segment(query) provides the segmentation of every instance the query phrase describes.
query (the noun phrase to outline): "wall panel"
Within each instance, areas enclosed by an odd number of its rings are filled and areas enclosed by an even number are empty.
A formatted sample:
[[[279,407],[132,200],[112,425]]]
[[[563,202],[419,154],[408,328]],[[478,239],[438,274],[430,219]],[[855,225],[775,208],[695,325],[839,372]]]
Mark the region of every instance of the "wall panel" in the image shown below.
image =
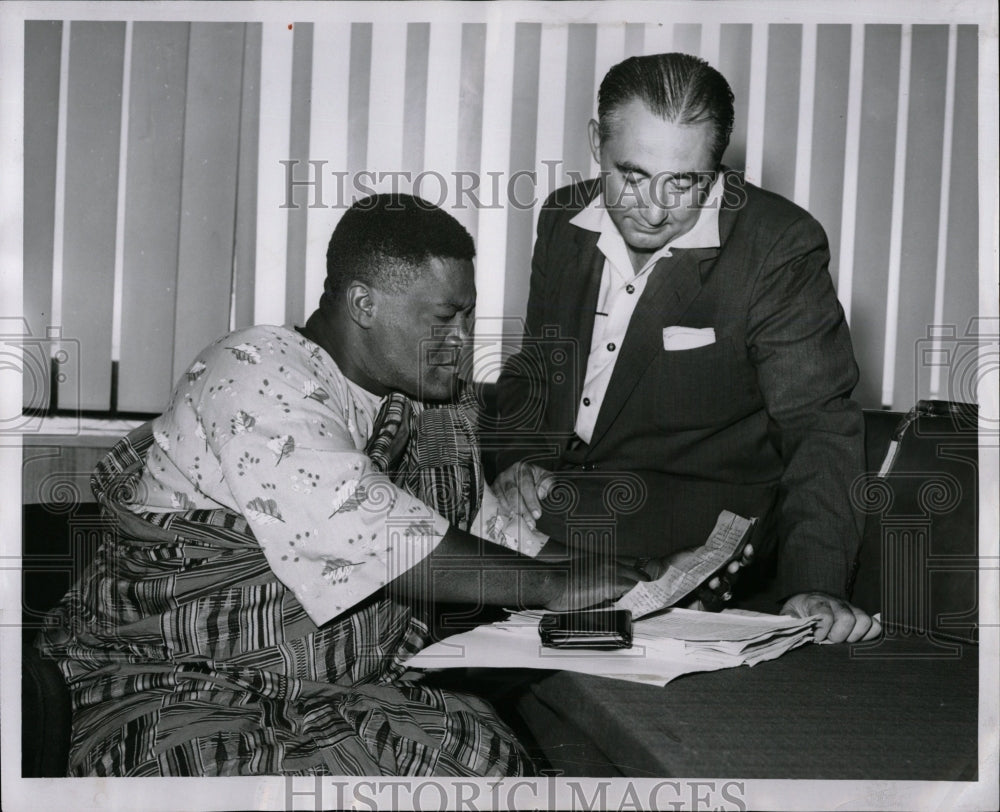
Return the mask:
[[[809,209],[812,160],[813,126],[815,113],[814,104],[816,89],[816,53],[817,27],[813,24],[801,26],[801,49],[800,70],[798,84],[798,118],[796,130],[796,151],[793,201],[804,208]]]
[[[597,98],[601,82],[610,68],[624,60],[626,48],[626,24],[599,24],[597,28],[595,43],[594,76],[594,91],[591,101],[591,118],[596,118],[598,109]],[[595,161],[593,167],[595,171],[597,166]]]
[[[481,180],[482,192],[475,233],[479,254],[476,270],[477,301],[476,322],[481,331],[496,334],[503,314],[507,275],[510,267],[507,255],[510,206],[506,205],[506,181],[510,176],[510,162],[514,139],[510,126],[514,112],[515,52],[509,45],[516,40],[516,24],[505,20],[488,25],[484,56],[484,89],[490,90],[490,104],[482,103],[481,154],[478,176]],[[475,347],[475,380],[495,380],[501,370],[494,362],[496,358],[496,349],[481,343]]]
[[[391,178],[381,179],[382,174],[401,171],[404,137],[406,46],[407,31],[405,23],[387,20],[380,20],[373,25],[371,54],[374,61],[371,66],[368,117],[368,141],[366,157],[366,168],[380,178],[371,184],[380,192],[399,190],[399,180]]]
[[[978,83],[979,35],[975,26],[960,25],[957,31],[954,123],[952,153],[950,204],[948,234],[949,247],[944,288],[943,324],[956,338],[942,342],[945,349],[953,353],[952,357],[967,357],[973,350],[975,338],[969,339],[972,316],[978,312],[979,244]],[[972,402],[978,401],[975,386],[976,376],[971,373],[971,366],[967,361],[955,366],[957,374],[945,371],[940,377],[939,394],[941,398]]]
[[[257,220],[255,254],[255,295],[253,319],[256,324],[283,324],[286,320],[286,296],[290,240],[289,213],[296,204],[288,199],[290,183],[288,165],[281,162],[289,160],[293,97],[292,93],[296,34],[293,24],[275,21],[262,24],[260,77],[260,101],[257,190]]]
[[[80,341],[79,366],[67,365],[65,381],[59,385],[58,399],[62,409],[108,410],[111,399],[111,347],[122,79],[123,75],[125,24],[114,22],[77,22],[70,25],[65,174],[65,204],[61,300],[63,336]]]
[[[673,45],[672,50],[701,56],[701,50],[702,28],[701,24],[681,23],[674,24]]]
[[[644,52],[649,54],[673,52],[674,48],[674,24],[667,22],[656,22],[646,24],[644,35]]]
[[[25,26],[24,67],[24,89],[26,102],[24,110],[24,155],[23,204],[24,217],[23,230],[24,252],[23,314],[32,337],[44,337],[52,322],[52,292],[58,123],[60,92],[60,56],[64,23],[58,21],[26,21]],[[24,408],[47,408],[49,400],[49,349],[47,343],[25,345],[23,399]]]
[[[462,28],[459,108],[457,126],[458,137],[455,170],[462,175],[461,179],[448,178],[451,189],[452,213],[469,231],[478,245],[479,212],[477,202],[485,192],[481,187],[481,168],[483,153],[483,128],[487,25],[478,23],[463,23]],[[502,107],[509,107],[510,97],[508,88],[490,88],[496,95],[492,103]]]
[[[516,52],[518,56],[514,69],[511,127],[512,133],[524,133],[523,137],[512,137],[510,148],[510,180],[507,185],[508,218],[505,287],[502,313],[516,322],[523,319],[526,309],[528,284],[534,238],[533,215],[539,202],[534,201],[537,184],[526,174],[514,175],[535,171],[536,162],[535,135],[538,129],[539,101],[541,79],[539,75],[541,40],[541,24],[521,23],[516,26]],[[520,329],[507,340],[520,339]]]
[[[569,24],[567,45],[567,80],[564,112],[563,163],[570,183],[592,175],[592,158],[587,134],[597,90],[593,80],[596,51],[596,24]]]
[[[369,95],[372,58],[372,35],[373,23],[352,23],[351,27],[348,112],[348,144],[345,169],[353,176],[367,168],[368,128],[370,101]]]
[[[197,353],[227,331],[230,317],[237,169],[240,144],[239,137],[244,25],[225,23],[191,23],[186,99],[177,293],[173,381],[186,370]]]
[[[300,162],[299,173],[309,172],[311,98],[313,54],[313,23],[295,23],[294,28],[289,118],[288,159]],[[285,324],[302,324],[317,302],[307,302],[305,291],[307,252],[307,226],[308,208],[314,196],[310,187],[296,187],[291,197],[292,207],[287,210],[287,250],[285,266]]]
[[[568,28],[543,25],[541,29],[540,42],[538,93],[538,126],[536,150],[537,194],[537,203],[533,212],[533,230],[536,226],[541,205],[550,193],[566,183],[565,166],[562,159],[565,134],[565,101],[568,61]]]
[[[886,296],[888,281],[889,239],[891,228],[892,194],[901,31],[899,26],[868,25],[865,32],[864,79],[860,141],[856,239],[855,243],[851,326],[855,349],[861,371],[861,378],[855,395],[866,405],[881,405],[882,374],[885,331]]]
[[[764,131],[766,120],[766,100],[768,77],[768,58],[770,25],[763,23],[754,23],[751,28],[750,63],[747,99],[747,132],[745,170],[746,179],[751,183],[760,185],[762,175],[765,150]]]
[[[136,22],[133,29],[124,239],[121,345],[119,368],[118,408],[122,411],[158,412],[166,405],[173,379],[173,354],[177,287],[189,23]]]
[[[349,130],[350,84],[352,53],[352,26],[347,23],[315,23],[313,31],[313,57],[311,86],[315,89],[311,96],[310,112],[309,159],[318,163],[308,166],[308,176],[319,184],[310,196],[310,206],[307,210],[307,241],[305,279],[305,294],[307,301],[318,302],[323,289],[326,250],[332,231],[350,200],[346,183],[337,183],[347,168]]]
[[[931,369],[920,362],[917,340],[923,336],[927,325],[933,322],[936,266],[939,205],[941,191],[942,149],[948,38],[948,26],[913,26],[913,31],[908,133],[905,172],[905,184],[900,272],[901,277],[895,361],[893,407],[905,409],[919,398],[921,392],[929,392]]]
[[[642,24],[636,23],[627,23],[625,26],[625,58],[644,54],[645,28]]]
[[[361,16],[266,29],[260,24],[134,23],[131,65],[124,66],[123,23],[68,24],[33,22],[26,27],[25,306],[34,331],[58,321],[65,336],[82,341],[81,372],[60,386],[61,407],[105,409],[109,404],[115,257],[122,257],[119,410],[157,411],[174,379],[201,347],[228,329],[260,321],[303,321],[322,291],[327,240],[347,204],[378,187],[364,171],[427,173],[419,193],[454,212],[478,242],[479,315],[510,325],[523,315],[538,205],[554,187],[595,174],[586,132],[605,70],[628,54],[683,50],[717,61],[736,94],[735,124],[725,164],[759,174],[764,187],[801,201],[823,223],[831,244],[831,273],[849,317],[863,377],[855,396],[865,405],[904,408],[918,396],[974,396],[969,387],[954,393],[948,371],[931,365],[916,351],[932,321],[945,322],[939,348],[963,335],[978,307],[977,29],[955,28],[952,73],[946,23],[913,26],[913,50],[901,51],[900,25],[805,23],[809,13],[770,24],[753,15],[720,18],[642,14],[629,24],[601,14],[553,23],[548,11],[519,21],[501,5],[480,4],[446,21],[405,5],[397,17]],[[283,210],[285,171],[277,162],[296,158],[294,208]],[[127,68],[131,101],[123,121],[120,100]],[[27,402],[44,407],[44,389],[26,389]],[[115,213],[123,211],[122,236],[116,244]],[[537,171],[534,184],[525,175],[510,187],[516,172]],[[946,131],[950,98],[954,101],[953,127]]]
[[[717,22],[713,23],[706,23],[702,25],[701,45],[699,55],[704,59],[713,67],[718,69],[719,65],[721,42],[721,24]]]
[[[720,41],[719,71],[727,78],[735,97],[734,106],[734,125],[729,146],[723,158],[725,164],[733,169],[742,170],[746,167],[747,123],[747,103],[749,96],[752,33],[752,26],[748,24],[723,24],[721,28]]]
[[[439,174],[440,178],[430,174],[417,192],[430,201],[449,208],[456,202],[453,193],[453,175],[457,165],[463,67],[462,24],[457,22],[440,22],[431,26],[429,41],[426,113],[422,171]]]
[[[810,197],[808,209],[824,228],[828,238],[831,253],[830,272],[836,286],[838,278],[840,236],[846,141],[846,117],[849,77],[851,34],[850,25],[818,25],[817,30],[812,159],[810,168]]]
[[[762,167],[762,185],[768,189],[791,199],[794,193],[796,165],[796,148],[798,140],[799,70],[788,70],[789,66],[800,66],[802,34],[800,25],[769,25],[768,42],[766,96],[764,106],[765,117],[763,134],[765,146]]]
[[[402,157],[400,167],[410,178],[408,185],[423,171],[426,130],[426,120],[428,89],[428,65],[431,25],[427,23],[408,23],[407,30],[404,101]]]
[[[258,169],[262,27],[261,23],[248,23],[245,28],[244,48],[242,62],[243,83],[241,89],[237,188],[236,193],[236,223],[233,274],[233,292],[229,326],[232,330],[253,324],[256,262]]]

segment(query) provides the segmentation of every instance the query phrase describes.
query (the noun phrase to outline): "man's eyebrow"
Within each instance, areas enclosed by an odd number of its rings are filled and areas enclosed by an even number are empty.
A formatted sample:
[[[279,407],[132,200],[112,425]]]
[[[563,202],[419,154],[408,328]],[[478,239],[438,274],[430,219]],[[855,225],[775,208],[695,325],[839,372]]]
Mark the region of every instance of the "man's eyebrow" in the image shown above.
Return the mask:
[[[707,173],[697,170],[682,172],[658,172],[655,177],[673,181],[696,182]],[[652,174],[641,167],[629,161],[616,162],[616,168],[623,173],[627,173],[638,174],[648,178],[654,177]]]
[[[663,173],[670,180],[696,182],[707,174],[707,173],[697,170],[692,171],[675,173]]]
[[[620,161],[615,164],[616,168],[621,172],[626,173],[640,174],[646,177],[650,177],[650,173],[638,166],[628,161]]]

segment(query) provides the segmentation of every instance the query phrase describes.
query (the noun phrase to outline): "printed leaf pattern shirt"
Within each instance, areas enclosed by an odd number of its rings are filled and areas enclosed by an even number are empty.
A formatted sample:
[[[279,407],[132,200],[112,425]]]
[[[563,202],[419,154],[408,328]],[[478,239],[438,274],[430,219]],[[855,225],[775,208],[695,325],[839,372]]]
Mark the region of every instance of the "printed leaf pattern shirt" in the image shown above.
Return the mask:
[[[145,509],[177,510],[226,508],[245,515],[274,573],[296,596],[318,626],[356,604],[432,552],[448,528],[447,520],[376,472],[363,451],[382,400],[345,378],[327,353],[306,338],[286,327],[256,326],[230,334],[202,351],[175,388],[166,412],[153,423],[155,444],[150,451],[138,500]]]
[[[448,520],[374,470],[364,450],[383,399],[347,380],[326,351],[288,327],[256,326],[227,335],[202,351],[177,384],[166,410],[153,424],[155,443],[149,453],[136,501],[143,510],[229,509],[246,516],[273,572],[296,596],[314,622],[319,626],[360,602],[431,553],[448,529]],[[487,487],[482,509],[471,530],[495,542],[535,555],[547,538],[524,528],[522,522],[501,513],[495,498]]]

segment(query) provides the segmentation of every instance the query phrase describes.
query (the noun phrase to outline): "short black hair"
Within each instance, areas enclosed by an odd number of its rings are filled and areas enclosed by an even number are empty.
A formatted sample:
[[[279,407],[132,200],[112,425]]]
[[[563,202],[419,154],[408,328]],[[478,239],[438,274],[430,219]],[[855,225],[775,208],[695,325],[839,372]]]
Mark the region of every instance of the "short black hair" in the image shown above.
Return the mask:
[[[474,243],[469,233],[453,216],[426,200],[406,194],[393,193],[373,195],[356,201],[344,214],[335,228],[328,245],[326,259],[327,275],[324,287],[324,299],[336,300],[352,281],[359,281],[388,293],[399,293],[417,276],[429,258],[472,260],[475,255]]]
[[[651,112],[669,122],[684,125],[708,123],[712,126],[713,137],[710,152],[717,167],[728,145],[734,122],[734,97],[730,86],[724,77],[701,58],[683,53],[666,53],[632,57],[612,67],[602,80],[598,95],[598,114],[601,140],[608,138],[614,125],[616,110],[634,99],[640,99]]]

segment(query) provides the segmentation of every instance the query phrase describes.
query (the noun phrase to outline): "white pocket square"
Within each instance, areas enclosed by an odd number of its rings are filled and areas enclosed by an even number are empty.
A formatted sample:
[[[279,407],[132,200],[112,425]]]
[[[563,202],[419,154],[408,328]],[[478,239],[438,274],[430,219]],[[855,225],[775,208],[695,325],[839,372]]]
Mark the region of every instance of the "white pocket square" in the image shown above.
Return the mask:
[[[672,351],[693,349],[713,344],[716,340],[714,328],[695,328],[679,326],[664,327],[662,332],[664,350]]]

